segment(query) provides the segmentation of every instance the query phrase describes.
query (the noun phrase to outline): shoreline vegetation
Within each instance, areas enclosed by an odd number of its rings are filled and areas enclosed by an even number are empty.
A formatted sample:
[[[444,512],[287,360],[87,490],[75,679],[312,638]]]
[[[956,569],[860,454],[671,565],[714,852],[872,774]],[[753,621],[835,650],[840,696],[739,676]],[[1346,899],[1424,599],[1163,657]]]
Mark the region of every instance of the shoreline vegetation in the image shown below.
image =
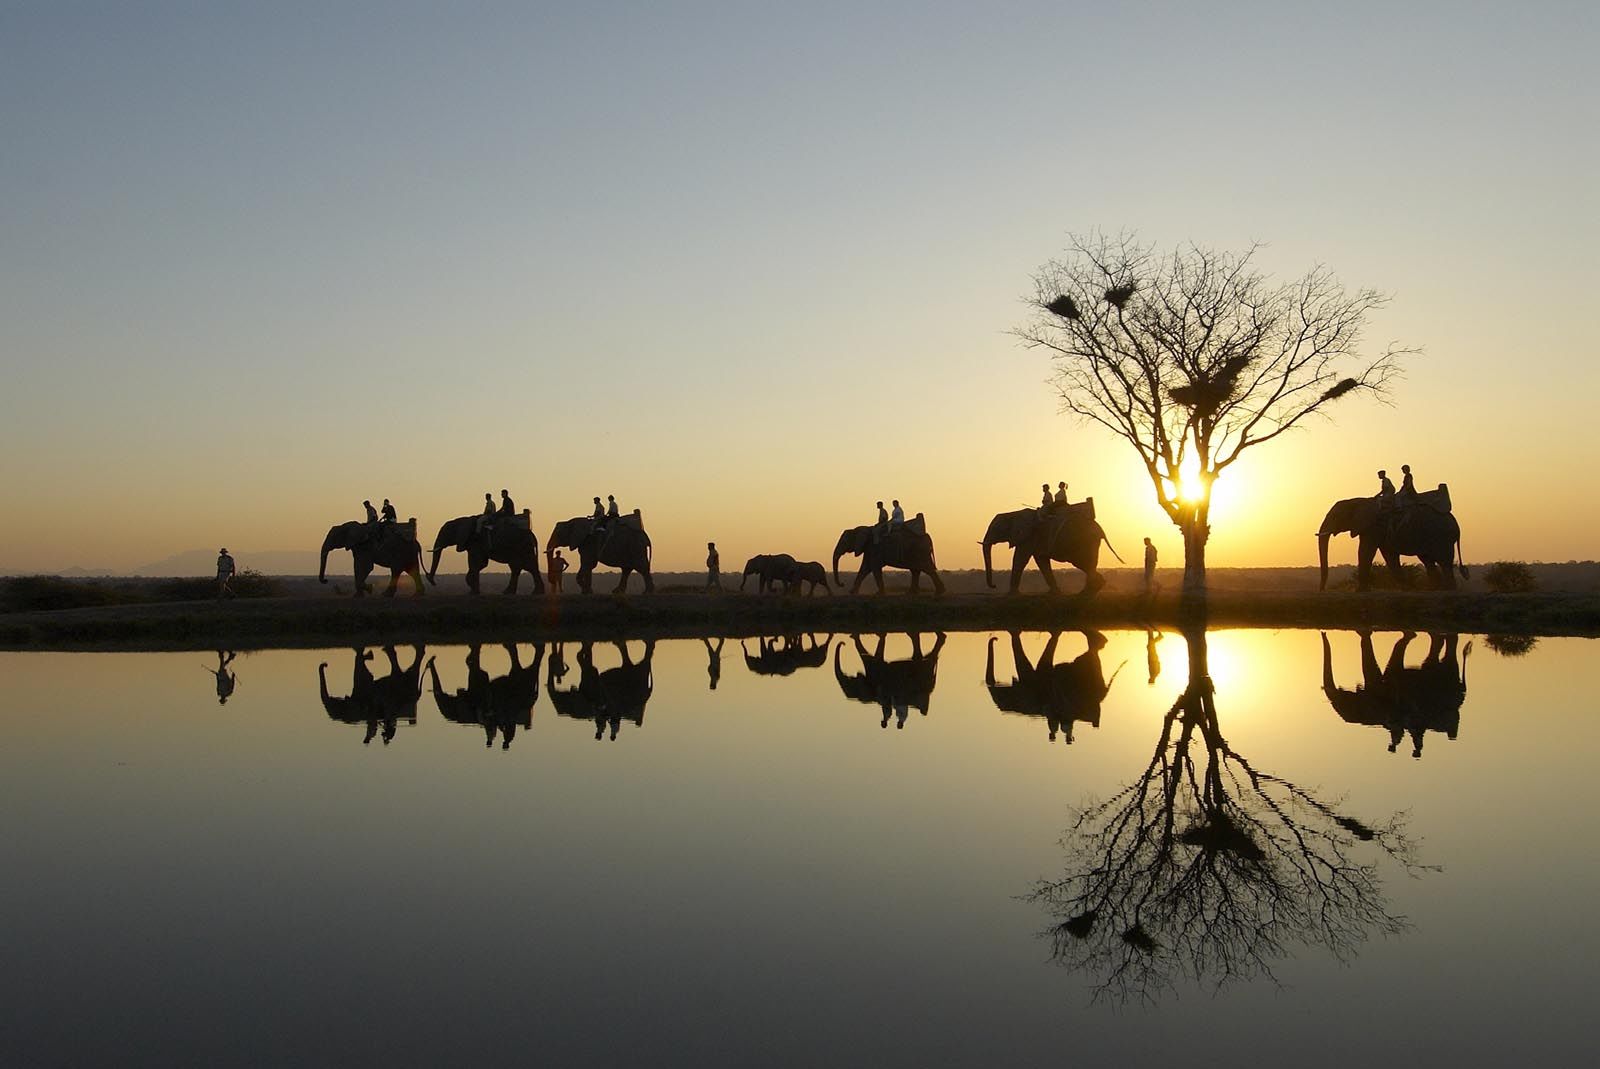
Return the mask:
[[[701,592],[676,583],[653,594],[465,596],[446,577],[423,598],[378,596],[357,600],[311,582],[285,577],[263,596],[225,601],[137,599],[54,609],[21,609],[14,600],[0,605],[0,650],[168,650],[338,647],[360,645],[693,637],[751,637],[796,632],[1023,631],[1205,626],[1435,631],[1538,636],[1600,637],[1600,591],[1586,580],[1528,593],[1385,591],[1362,592],[1306,589],[1301,569],[1282,569],[1293,581],[1229,586],[1210,591],[1202,614],[1180,601],[1176,582],[1147,599],[1131,574],[1091,598],[1030,592],[1012,596],[982,590],[982,573],[956,573],[951,593],[910,595],[902,583],[882,597],[871,594],[809,597]]]

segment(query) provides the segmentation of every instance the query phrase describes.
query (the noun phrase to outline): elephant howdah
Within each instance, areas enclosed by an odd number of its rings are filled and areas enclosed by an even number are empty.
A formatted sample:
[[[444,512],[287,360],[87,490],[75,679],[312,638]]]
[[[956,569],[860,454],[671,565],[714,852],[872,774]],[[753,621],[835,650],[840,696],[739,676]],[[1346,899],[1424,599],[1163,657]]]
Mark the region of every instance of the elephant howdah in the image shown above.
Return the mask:
[[[1069,563],[1083,572],[1085,577],[1084,595],[1092,595],[1107,583],[1097,566],[1101,542],[1121,561],[1096,518],[1093,498],[1068,505],[1022,509],[996,514],[990,522],[981,542],[986,584],[993,589],[992,547],[1001,541],[1014,548],[1008,593],[1018,593],[1022,575],[1029,561],[1035,562],[1051,593],[1059,593],[1051,562]]]
[[[1371,586],[1371,568],[1374,557],[1380,553],[1391,574],[1399,576],[1402,556],[1414,556],[1424,565],[1430,584],[1454,590],[1456,568],[1463,579],[1470,577],[1460,550],[1461,530],[1452,512],[1448,487],[1441,483],[1436,490],[1386,501],[1370,496],[1339,500],[1329,510],[1318,531],[1319,589],[1326,589],[1329,565],[1328,546],[1331,536],[1347,533],[1358,539],[1357,585],[1363,591]]]

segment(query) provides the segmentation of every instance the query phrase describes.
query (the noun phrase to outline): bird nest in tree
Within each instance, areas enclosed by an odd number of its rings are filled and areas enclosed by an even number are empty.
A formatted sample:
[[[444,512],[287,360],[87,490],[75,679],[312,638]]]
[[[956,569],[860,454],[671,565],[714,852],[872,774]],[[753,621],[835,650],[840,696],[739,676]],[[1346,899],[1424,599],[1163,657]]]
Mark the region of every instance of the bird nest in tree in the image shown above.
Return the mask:
[[[1113,305],[1119,310],[1123,309],[1136,291],[1136,285],[1132,283],[1125,283],[1107,289],[1104,294],[1105,300]]]
[[[1355,378],[1345,378],[1327,389],[1323,396],[1323,400],[1333,400],[1343,396],[1357,388],[1360,384]]]
[[[1075,301],[1071,296],[1063,294],[1058,296],[1045,306],[1048,311],[1060,317],[1071,320],[1077,320],[1081,318],[1081,313]]]

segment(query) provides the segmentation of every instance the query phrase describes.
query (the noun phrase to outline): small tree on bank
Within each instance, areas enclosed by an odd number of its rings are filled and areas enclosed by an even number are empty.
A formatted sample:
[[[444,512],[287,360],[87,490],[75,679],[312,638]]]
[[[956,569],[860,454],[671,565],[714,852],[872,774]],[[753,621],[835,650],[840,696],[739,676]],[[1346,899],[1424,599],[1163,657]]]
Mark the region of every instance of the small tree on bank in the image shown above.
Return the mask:
[[[1136,448],[1162,508],[1182,534],[1185,548],[1185,596],[1204,595],[1211,490],[1216,480],[1245,450],[1269,442],[1341,399],[1362,391],[1383,394],[1409,350],[1390,346],[1377,356],[1361,355],[1361,333],[1367,314],[1387,304],[1388,297],[1370,289],[1350,294],[1324,267],[1315,267],[1295,282],[1275,283],[1252,265],[1258,245],[1236,254],[1190,245],[1163,254],[1130,236],[1072,235],[1066,257],[1048,263],[1035,275],[1034,320],[1014,333],[1031,347],[1047,349],[1055,366],[1054,383],[1068,412],[1118,434]]]

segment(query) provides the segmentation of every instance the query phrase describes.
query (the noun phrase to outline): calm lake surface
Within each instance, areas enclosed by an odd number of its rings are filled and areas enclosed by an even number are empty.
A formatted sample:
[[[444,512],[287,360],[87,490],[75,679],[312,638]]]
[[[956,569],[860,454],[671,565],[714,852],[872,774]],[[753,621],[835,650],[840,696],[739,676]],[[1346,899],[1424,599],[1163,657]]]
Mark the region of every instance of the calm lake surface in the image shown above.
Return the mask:
[[[7,1064],[249,1064],[1096,1064],[1180,1054],[1186,1064],[1505,1064],[1585,1052],[1600,949],[1595,823],[1600,722],[1589,685],[1600,643],[1556,638],[1509,657],[1478,636],[1401,636],[1348,634],[1298,631],[1229,630],[1193,637],[1127,632],[1022,635],[1020,672],[1009,635],[898,636],[779,641],[693,641],[583,646],[545,647],[407,647],[360,662],[351,650],[249,652],[223,666],[210,654],[0,653],[0,1062]]]

